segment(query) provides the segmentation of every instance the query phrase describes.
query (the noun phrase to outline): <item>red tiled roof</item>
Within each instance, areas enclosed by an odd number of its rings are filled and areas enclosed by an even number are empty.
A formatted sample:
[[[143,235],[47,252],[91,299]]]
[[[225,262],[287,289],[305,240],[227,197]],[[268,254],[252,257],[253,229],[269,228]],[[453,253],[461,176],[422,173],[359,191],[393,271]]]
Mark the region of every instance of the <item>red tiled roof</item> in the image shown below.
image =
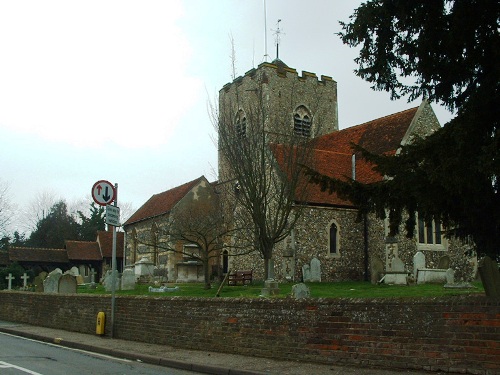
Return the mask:
[[[112,253],[113,233],[110,231],[98,231],[97,236],[97,242],[100,246],[101,252],[103,258],[112,258]],[[123,258],[124,242],[124,232],[116,232],[116,258]]]
[[[352,179],[352,156],[354,152],[351,144],[357,144],[375,154],[394,154],[399,147],[418,109],[416,107],[411,109],[387,116],[362,124],[324,135],[315,139],[313,154],[307,166],[323,175],[339,179]],[[297,201],[305,199],[308,203],[313,204],[344,206],[352,206],[352,202],[339,198],[336,193],[331,194],[327,191],[321,191],[321,187],[316,184],[308,183],[308,179],[305,175],[302,184],[308,184],[306,197],[296,197]],[[373,170],[373,165],[358,156],[355,160],[355,166],[356,180],[365,183],[371,183],[381,180],[382,176],[377,172]],[[283,157],[280,152],[282,145],[274,145],[273,149],[279,164],[283,166]]]
[[[154,195],[141,207],[126,221],[124,225],[128,225],[137,222],[168,213],[175,205],[181,199],[203,178],[203,176],[194,180],[164,192]]]
[[[100,261],[102,260],[102,256],[99,248],[99,244],[94,241],[74,241],[67,240],[65,243],[65,247],[67,251],[69,260],[79,260]]]
[[[68,263],[68,255],[65,249],[32,248],[29,247],[9,247],[9,257],[12,262],[27,262],[50,263]]]

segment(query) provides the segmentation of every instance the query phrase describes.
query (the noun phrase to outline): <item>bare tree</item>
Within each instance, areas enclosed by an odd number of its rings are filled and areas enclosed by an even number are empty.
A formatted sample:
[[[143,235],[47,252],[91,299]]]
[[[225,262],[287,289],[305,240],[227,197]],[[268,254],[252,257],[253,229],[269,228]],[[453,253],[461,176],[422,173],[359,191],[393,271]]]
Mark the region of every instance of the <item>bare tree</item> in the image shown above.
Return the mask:
[[[188,193],[171,211],[167,220],[161,220],[152,225],[156,232],[152,236],[145,233],[137,238],[138,243],[148,246],[153,251],[153,258],[162,252],[181,254],[185,258],[202,263],[204,277],[205,289],[211,289],[211,273],[210,266],[213,259],[219,259],[223,250],[231,246],[228,240],[238,228],[228,221],[221,209],[220,197],[212,185],[207,183],[205,186],[201,185],[193,192]]]
[[[10,200],[9,195],[9,186],[7,182],[0,180],[0,236],[7,236],[9,232],[12,217],[13,213],[13,206]]]

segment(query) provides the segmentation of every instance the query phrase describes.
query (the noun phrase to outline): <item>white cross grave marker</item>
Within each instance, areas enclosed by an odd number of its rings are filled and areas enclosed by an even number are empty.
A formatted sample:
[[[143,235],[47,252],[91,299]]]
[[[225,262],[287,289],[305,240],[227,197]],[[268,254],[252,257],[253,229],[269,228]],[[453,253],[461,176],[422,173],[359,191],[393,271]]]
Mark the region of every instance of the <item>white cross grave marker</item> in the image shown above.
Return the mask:
[[[16,279],[15,278],[15,276],[14,278],[10,272],[9,275],[4,278],[7,280],[8,280],[8,290],[11,290],[12,288],[12,280]]]
[[[29,277],[25,272],[22,277],[21,275],[21,279],[23,279],[23,289],[25,289],[26,291],[27,287],[27,281],[29,278]]]

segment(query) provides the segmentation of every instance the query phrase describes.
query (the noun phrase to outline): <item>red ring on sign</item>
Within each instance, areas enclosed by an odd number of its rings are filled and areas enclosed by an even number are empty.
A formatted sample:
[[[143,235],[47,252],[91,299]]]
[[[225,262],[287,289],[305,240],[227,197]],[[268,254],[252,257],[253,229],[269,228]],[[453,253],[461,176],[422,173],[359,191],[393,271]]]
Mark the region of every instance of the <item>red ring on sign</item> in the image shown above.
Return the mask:
[[[102,206],[106,206],[111,203],[116,199],[116,192],[115,188],[113,184],[106,180],[99,180],[93,185],[91,194],[94,201],[96,203]],[[95,190],[97,185],[100,185],[98,184],[103,184],[108,185],[111,189],[111,199],[107,201],[105,201],[98,196],[95,195]]]

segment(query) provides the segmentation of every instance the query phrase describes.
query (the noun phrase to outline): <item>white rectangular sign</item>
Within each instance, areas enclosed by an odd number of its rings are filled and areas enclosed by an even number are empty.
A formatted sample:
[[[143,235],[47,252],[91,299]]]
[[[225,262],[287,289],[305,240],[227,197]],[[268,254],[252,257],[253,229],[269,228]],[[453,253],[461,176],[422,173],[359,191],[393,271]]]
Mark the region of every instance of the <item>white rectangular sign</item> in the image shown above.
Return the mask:
[[[120,226],[120,211],[119,207],[116,207],[111,205],[107,205],[106,208],[106,224],[118,227]]]

